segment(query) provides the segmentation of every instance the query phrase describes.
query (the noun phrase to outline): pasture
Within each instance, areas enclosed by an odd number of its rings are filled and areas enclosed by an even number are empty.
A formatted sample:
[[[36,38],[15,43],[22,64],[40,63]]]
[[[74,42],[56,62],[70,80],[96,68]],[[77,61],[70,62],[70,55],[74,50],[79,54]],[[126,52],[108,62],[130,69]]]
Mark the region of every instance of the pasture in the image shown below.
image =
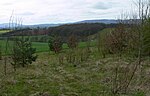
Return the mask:
[[[49,52],[49,50],[48,43],[34,42],[32,42],[33,49],[34,48],[36,48],[36,51],[37,53],[42,52]],[[0,44],[2,49],[2,54],[5,55],[6,45],[7,40],[0,40]],[[8,45],[6,46],[8,46],[8,50],[7,50],[6,54],[11,54],[11,50],[13,45],[13,41],[8,41]],[[78,45],[79,48],[83,48],[87,46],[87,42],[80,42]],[[91,41],[90,46],[96,46],[96,41]],[[66,43],[63,44],[63,48],[64,50],[68,49],[68,47]]]
[[[2,34],[10,31],[11,30],[0,30],[0,34]]]

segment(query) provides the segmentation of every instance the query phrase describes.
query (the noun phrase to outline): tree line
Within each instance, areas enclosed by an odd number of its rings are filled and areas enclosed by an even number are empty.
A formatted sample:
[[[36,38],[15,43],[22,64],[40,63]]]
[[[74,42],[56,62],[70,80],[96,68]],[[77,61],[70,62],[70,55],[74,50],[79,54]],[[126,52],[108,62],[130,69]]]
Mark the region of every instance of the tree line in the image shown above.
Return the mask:
[[[61,37],[64,42],[66,42],[70,35],[72,35],[72,34],[77,36],[81,41],[85,41],[85,38],[89,36],[97,33],[102,30],[106,28],[111,28],[116,27],[117,24],[110,24],[94,23],[82,23],[78,24],[67,24],[55,27],[43,28],[33,28],[35,29],[27,28],[23,29],[13,30],[7,33],[4,33],[0,35],[1,37],[0,39],[3,39],[4,37],[11,36],[12,38],[9,38],[13,40],[13,35],[14,36],[30,36],[31,41],[36,42],[34,41],[39,42],[46,42],[49,40],[47,39],[46,41],[47,36],[52,36],[50,37],[57,36]]]

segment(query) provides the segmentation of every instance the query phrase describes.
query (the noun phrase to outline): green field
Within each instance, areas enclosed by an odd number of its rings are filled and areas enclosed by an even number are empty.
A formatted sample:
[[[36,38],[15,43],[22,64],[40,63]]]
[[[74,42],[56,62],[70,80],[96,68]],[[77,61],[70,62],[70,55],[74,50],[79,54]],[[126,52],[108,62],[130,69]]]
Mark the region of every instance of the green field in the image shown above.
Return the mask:
[[[37,52],[44,52],[48,51],[48,45],[49,44],[45,43],[34,42],[32,43],[34,48],[36,48]],[[8,41],[4,40],[0,40],[0,44],[2,48],[2,52],[4,55],[6,48],[6,42]],[[12,49],[13,41],[9,41],[8,44],[8,49],[6,54],[10,54],[11,53],[10,50]]]
[[[11,30],[0,30],[0,34],[2,34],[10,31]]]
[[[32,42],[33,48],[36,48],[36,52],[48,52],[49,50],[48,43],[34,42]],[[0,44],[2,49],[2,53],[4,56],[6,48],[6,42],[8,41],[4,40],[0,40]],[[8,49],[6,53],[6,54],[10,54],[11,52],[12,47],[13,43],[13,41],[9,41],[8,44]],[[78,48],[83,48],[87,46],[87,43],[85,42],[80,42],[78,46],[80,47]],[[95,43],[97,42],[93,41],[89,44],[92,44],[89,46],[94,46],[97,44]],[[63,44],[63,49],[67,49],[68,48],[67,44]]]

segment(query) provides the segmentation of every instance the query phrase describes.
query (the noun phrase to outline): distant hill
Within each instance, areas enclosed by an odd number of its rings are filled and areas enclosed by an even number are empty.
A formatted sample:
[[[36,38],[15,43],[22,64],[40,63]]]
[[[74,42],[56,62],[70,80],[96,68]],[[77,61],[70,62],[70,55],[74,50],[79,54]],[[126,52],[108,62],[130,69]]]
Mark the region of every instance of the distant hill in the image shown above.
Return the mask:
[[[23,28],[39,28],[37,27],[42,28],[55,27],[63,24],[38,24],[36,25],[22,25]],[[20,25],[15,23],[9,25],[9,23],[2,23],[4,24],[0,24],[0,29],[6,28],[6,29],[10,27],[8,26],[13,27],[18,27]]]
[[[87,20],[76,22],[77,23],[100,23],[109,24],[113,24],[116,23],[114,24],[118,23],[118,20],[110,19],[102,19],[98,20]]]
[[[116,25],[117,21],[118,20],[110,19],[102,19],[98,20],[86,20],[77,22],[69,23],[64,23],[67,24],[74,24],[87,23],[99,23],[110,24],[114,24],[115,23]],[[24,27],[33,28],[38,28],[36,27],[42,28],[55,27],[62,25],[65,25],[63,23],[60,23],[56,24],[43,24],[29,25],[22,25],[22,27],[23,27],[26,28]],[[7,28],[9,28],[9,23],[2,23],[4,24],[0,24],[0,29]],[[15,23],[14,23],[10,25],[11,27],[20,26],[18,25]]]
[[[0,29],[7,28],[9,28],[10,25],[11,27],[14,26],[19,26],[15,23],[11,24],[7,23],[3,23],[1,24],[0,25]]]
[[[62,25],[63,24],[39,24],[35,25],[26,25],[23,27],[34,28],[39,28],[37,27],[42,28],[55,27]]]

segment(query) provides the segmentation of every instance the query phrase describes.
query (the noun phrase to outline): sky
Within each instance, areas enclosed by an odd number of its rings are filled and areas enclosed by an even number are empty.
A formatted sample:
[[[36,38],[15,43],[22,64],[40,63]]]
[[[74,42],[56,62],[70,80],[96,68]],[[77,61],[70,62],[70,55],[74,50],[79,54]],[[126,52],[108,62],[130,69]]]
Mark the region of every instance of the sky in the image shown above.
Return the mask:
[[[34,24],[53,23],[66,23],[80,21],[84,20],[101,19],[117,19],[117,18],[121,13],[121,12],[125,10],[129,10],[132,3],[132,0],[0,0],[0,23],[8,23],[10,17],[12,13],[13,15],[13,17],[17,20],[22,19],[24,25],[25,24]]]

